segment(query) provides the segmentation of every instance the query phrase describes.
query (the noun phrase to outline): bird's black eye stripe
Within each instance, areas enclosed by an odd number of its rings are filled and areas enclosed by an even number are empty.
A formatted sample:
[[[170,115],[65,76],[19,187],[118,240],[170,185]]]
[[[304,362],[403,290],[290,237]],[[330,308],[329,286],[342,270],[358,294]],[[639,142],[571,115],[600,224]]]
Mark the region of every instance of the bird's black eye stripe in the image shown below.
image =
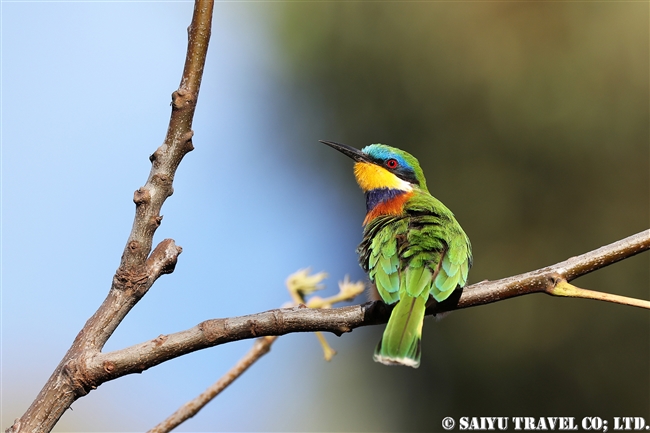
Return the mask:
[[[419,186],[419,182],[416,177],[414,172],[413,171],[408,169],[403,166],[400,166],[392,172],[400,178],[406,181]]]

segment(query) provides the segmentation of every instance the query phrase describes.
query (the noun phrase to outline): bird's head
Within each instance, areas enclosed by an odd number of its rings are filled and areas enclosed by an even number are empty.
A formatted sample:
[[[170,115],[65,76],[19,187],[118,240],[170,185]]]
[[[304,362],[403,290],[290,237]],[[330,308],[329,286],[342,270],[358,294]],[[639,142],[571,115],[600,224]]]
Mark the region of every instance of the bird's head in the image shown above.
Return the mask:
[[[428,192],[424,176],[417,159],[407,152],[384,144],[372,144],[360,150],[346,145],[334,142],[321,140],[321,142],[347,155],[355,161],[354,172],[357,182],[364,192],[382,188],[410,191],[416,188]]]

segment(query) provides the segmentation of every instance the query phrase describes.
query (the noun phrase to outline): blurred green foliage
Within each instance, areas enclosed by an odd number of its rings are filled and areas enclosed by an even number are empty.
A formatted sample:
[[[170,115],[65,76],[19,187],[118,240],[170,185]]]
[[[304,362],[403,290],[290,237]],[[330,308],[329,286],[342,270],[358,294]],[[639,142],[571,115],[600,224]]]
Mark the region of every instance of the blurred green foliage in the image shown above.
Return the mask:
[[[475,258],[469,281],[499,278],[543,267],[646,229],[650,220],[649,38],[648,3],[528,2],[292,2],[279,5],[274,22],[286,70],[305,103],[321,107],[328,135],[309,138],[334,140],[359,147],[378,142],[404,148],[420,159],[431,191],[453,210],[473,242]],[[382,329],[345,336],[349,358],[340,355],[323,373],[323,416],[312,418],[319,429],[367,431],[438,431],[443,416],[603,416],[643,416],[650,422],[650,316],[647,311],[605,303],[533,295],[455,313],[441,322],[425,321],[421,369],[391,368],[372,363],[372,351]],[[579,287],[650,299],[650,269],[646,253],[575,281]],[[362,202],[351,175],[339,184]],[[351,164],[344,158],[333,159],[337,171],[351,171]],[[296,118],[298,124],[314,120]]]

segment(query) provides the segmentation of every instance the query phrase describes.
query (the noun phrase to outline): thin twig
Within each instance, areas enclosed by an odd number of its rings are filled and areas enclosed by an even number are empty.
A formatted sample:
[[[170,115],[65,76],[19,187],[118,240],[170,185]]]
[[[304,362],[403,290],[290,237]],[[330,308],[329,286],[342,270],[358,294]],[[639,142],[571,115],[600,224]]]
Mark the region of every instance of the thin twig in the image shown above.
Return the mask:
[[[255,362],[270,351],[270,347],[278,337],[274,336],[268,336],[256,340],[253,346],[241,360],[222,377],[218,381],[197,397],[183,405],[165,420],[148,432],[167,433],[186,420],[194,416],[206,405],[242,374]],[[328,276],[323,272],[310,275],[308,269],[301,269],[288,277],[286,281],[288,291],[293,300],[293,306],[305,304],[309,305],[313,304],[318,306],[312,308],[330,308],[336,302],[351,301],[365,289],[362,281],[352,283],[347,276],[339,284],[339,294],[325,299],[313,296],[307,303],[305,297],[326,287],[320,283]],[[329,345],[321,332],[315,333],[323,348],[325,360],[329,361],[336,353]]]
[[[228,372],[196,398],[186,403],[175,412],[162,422],[148,431],[148,433],[167,433],[188,419],[195,415],[208,403],[224,390],[228,386],[241,375],[254,363],[264,355],[269,352],[272,345],[278,337],[276,336],[268,336],[257,339],[251,349]]]
[[[555,296],[570,297],[588,299],[599,300],[631,306],[650,309],[650,301],[643,300],[612,294],[579,288],[569,283],[564,279],[557,284],[546,291],[549,294]]]

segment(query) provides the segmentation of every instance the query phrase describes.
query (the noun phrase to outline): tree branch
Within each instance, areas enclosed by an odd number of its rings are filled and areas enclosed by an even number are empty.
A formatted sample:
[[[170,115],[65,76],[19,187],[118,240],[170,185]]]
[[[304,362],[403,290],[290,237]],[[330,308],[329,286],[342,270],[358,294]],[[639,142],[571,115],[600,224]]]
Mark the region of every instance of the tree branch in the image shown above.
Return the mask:
[[[278,337],[274,336],[267,336],[255,340],[252,348],[222,377],[194,399],[186,403],[166,419],[147,432],[148,433],[164,433],[169,432],[182,423],[195,415],[209,402],[213,399],[240,376],[254,363],[261,357],[270,351],[272,345]]]
[[[543,292],[554,296],[553,289],[561,280],[571,281],[579,277],[642,252],[650,249],[650,229],[579,256],[572,257],[567,260],[548,267],[515,276],[494,281],[484,281],[470,286],[466,288],[454,308],[449,308],[445,305],[447,301],[441,304],[433,312],[444,311],[485,304],[527,294]]]
[[[184,156],[193,149],[191,126],[199,91],[210,35],[213,0],[196,0],[192,21],[188,31],[188,47],[184,69],[179,89],[172,94],[172,112],[165,141],[151,156],[152,167],[146,183],[133,194],[136,207],[134,222],[117,270],[107,297],[95,313],[87,322],[75,339],[72,345],[35,400],[22,417],[15,422],[6,432],[49,432],[74,401],[99,385],[93,376],[88,374],[86,363],[97,355],[126,315],[145,294],[160,275],[172,272],[182,250],[170,239],[163,240],[150,255],[154,233],[163,220],[160,211],[164,202],[173,192],[172,184],[176,170]]]
[[[96,385],[127,374],[138,373],[173,358],[199,350],[238,340],[267,336],[278,336],[290,333],[324,331],[340,335],[358,327],[386,323],[392,308],[379,301],[354,306],[326,309],[312,309],[302,306],[272,310],[266,312],[231,318],[207,320],[190,329],[169,335],[162,335],[153,340],[112,352],[99,354],[87,362],[88,374]],[[650,229],[590,252],[542,269],[494,281],[485,281],[467,287],[444,302],[436,304],[427,309],[428,315],[486,304],[518,296],[534,293],[556,294],[553,289],[562,283],[650,249]]]
[[[206,405],[247,370],[250,366],[270,351],[271,347],[278,337],[274,336],[267,336],[255,340],[250,350],[223,376],[197,397],[187,402],[166,419],[147,432],[150,433],[167,433],[188,419],[194,416]],[[326,273],[322,272],[309,276],[309,269],[301,269],[288,277],[286,281],[287,288],[296,305],[305,304],[310,308],[331,308],[334,303],[354,300],[354,298],[363,292],[365,288],[363,281],[351,282],[347,276],[339,284],[339,293],[333,296],[325,298],[312,295],[307,303],[306,296],[311,295],[315,292],[324,288],[320,283],[327,277]],[[325,360],[329,361],[336,353],[328,344],[322,333],[316,331],[315,335],[321,344]]]

